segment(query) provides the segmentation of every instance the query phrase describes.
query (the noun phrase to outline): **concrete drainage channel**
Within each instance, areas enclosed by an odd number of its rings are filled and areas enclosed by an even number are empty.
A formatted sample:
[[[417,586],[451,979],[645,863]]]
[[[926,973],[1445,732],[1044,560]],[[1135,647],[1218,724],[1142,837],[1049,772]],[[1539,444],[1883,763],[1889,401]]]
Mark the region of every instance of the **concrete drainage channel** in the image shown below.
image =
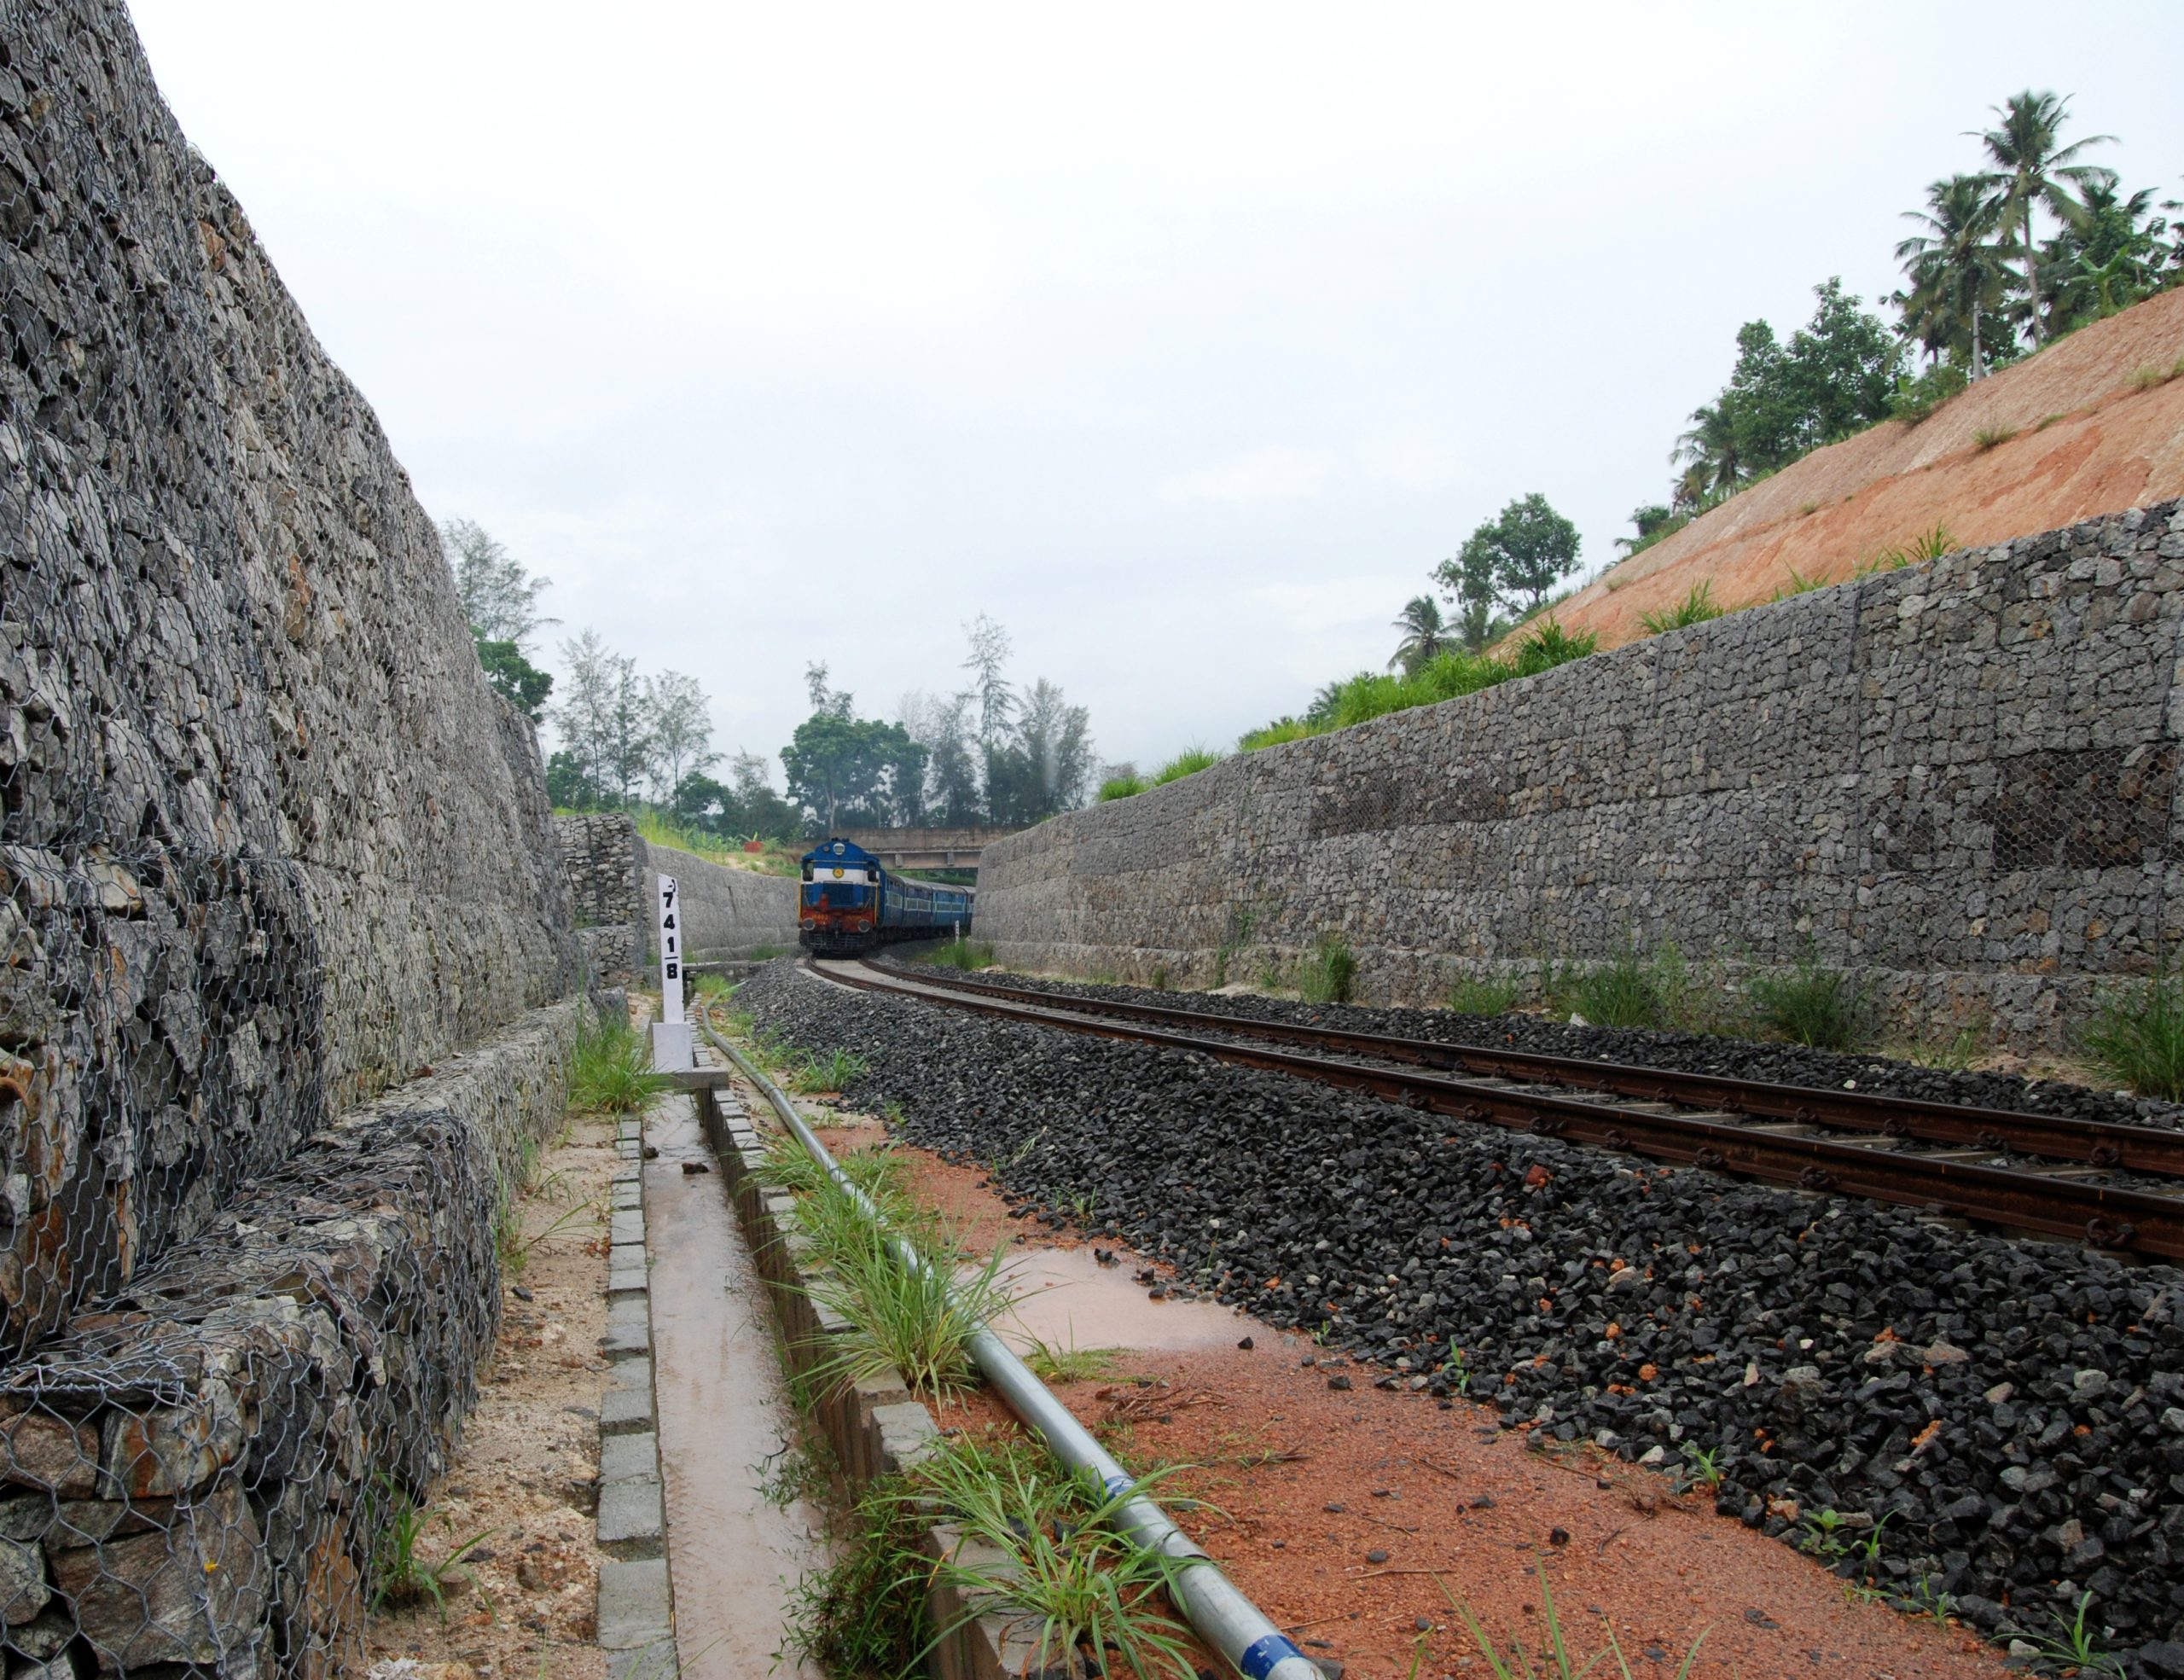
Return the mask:
[[[611,1560],[601,1566],[596,1609],[597,1640],[607,1654],[612,1679],[673,1680],[677,1671],[654,1392],[649,1272],[642,1179],[645,1122],[629,1117],[619,1123],[616,1148],[625,1162],[612,1179],[607,1326],[601,1349],[613,1365],[610,1385],[601,1401],[597,1543]]]
[[[613,1178],[607,1331],[601,1346],[613,1372],[601,1403],[597,1543],[610,1559],[600,1567],[595,1622],[611,1680],[684,1680],[760,1671],[772,1660],[788,1584],[769,1565],[817,1562],[817,1548],[793,1557],[780,1538],[797,1512],[755,1520],[749,1472],[788,1445],[783,1388],[752,1372],[776,1340],[793,1377],[810,1380],[828,1365],[848,1327],[811,1296],[807,1244],[793,1225],[793,1200],[763,1179],[764,1142],[716,1055],[701,1051],[702,1067],[642,1116],[621,1121],[616,1144],[624,1163]],[[810,1421],[827,1439],[852,1503],[874,1480],[909,1469],[940,1436],[932,1413],[892,1377],[825,1386]],[[957,1587],[937,1579],[926,1595],[931,1625],[945,1631],[925,1664],[941,1680],[995,1680],[1043,1671],[1037,1640],[1016,1618],[979,1612]],[[1206,1562],[1196,1598],[1220,1590],[1267,1636],[1241,1642],[1236,1660],[1251,1680],[1301,1680],[1326,1671],[1279,1634]],[[1002,1565],[944,1522],[929,1531],[923,1549],[986,1567]],[[750,1264],[747,1315],[763,1296],[773,1322],[769,1332],[717,1299],[739,1295],[739,1235]],[[717,1195],[666,1202],[673,1187],[709,1178],[717,1163],[734,1213],[732,1228]],[[648,1232],[647,1197],[657,1203]],[[816,1532],[817,1513],[800,1513]]]

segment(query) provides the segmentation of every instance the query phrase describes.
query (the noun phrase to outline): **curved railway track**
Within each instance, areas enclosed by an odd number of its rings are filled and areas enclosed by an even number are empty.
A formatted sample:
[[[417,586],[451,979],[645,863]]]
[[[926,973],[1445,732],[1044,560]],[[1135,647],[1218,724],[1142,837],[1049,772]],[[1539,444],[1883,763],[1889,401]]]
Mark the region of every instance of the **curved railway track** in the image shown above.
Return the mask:
[[[956,976],[909,977],[859,962],[808,965],[822,980],[1033,1025],[1156,1045],[1350,1089],[1418,1109],[1819,1193],[1849,1195],[2151,1258],[2184,1260],[2184,1132],[1466,1046],[1292,1022],[1263,1021],[1175,1007],[1065,996]]]

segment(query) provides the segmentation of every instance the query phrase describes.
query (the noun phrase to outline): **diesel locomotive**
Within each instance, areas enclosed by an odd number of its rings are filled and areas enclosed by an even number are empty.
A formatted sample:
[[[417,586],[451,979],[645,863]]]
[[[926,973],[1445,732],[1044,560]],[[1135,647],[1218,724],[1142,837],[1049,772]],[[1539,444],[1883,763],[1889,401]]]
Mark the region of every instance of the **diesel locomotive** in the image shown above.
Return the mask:
[[[885,943],[969,932],[973,895],[969,889],[909,880],[883,869],[877,859],[851,841],[831,837],[802,857],[799,908],[799,942],[804,949],[821,956],[868,953]]]

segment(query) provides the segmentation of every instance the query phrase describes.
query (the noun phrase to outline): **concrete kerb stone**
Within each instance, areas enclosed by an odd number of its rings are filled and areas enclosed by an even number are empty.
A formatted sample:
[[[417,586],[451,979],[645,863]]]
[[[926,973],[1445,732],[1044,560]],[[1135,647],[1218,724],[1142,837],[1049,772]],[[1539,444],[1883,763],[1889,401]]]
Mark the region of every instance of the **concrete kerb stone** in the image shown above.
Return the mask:
[[[787,1221],[791,1203],[758,1177],[764,1155],[764,1143],[739,1107],[722,1103],[709,1089],[698,1097],[704,1132],[727,1177],[735,1210],[767,1293],[792,1372],[808,1378],[826,1363],[832,1344],[846,1325],[813,1300],[804,1265],[804,1246]],[[839,1491],[852,1502],[872,1480],[904,1470],[932,1450],[941,1433],[933,1416],[897,1379],[834,1385],[815,1402],[813,1419],[830,1441],[844,1485]],[[951,1589],[935,1586],[927,1604],[934,1625],[952,1630],[927,1654],[925,1671],[943,1680],[1004,1680],[1024,1672],[1032,1652],[1004,1617],[971,1612]],[[961,1546],[961,1538],[946,1526],[935,1526],[921,1543],[935,1560]]]
[[[620,1167],[613,1179],[607,1326],[600,1345],[613,1369],[600,1408],[600,1471],[595,1541],[612,1560],[601,1566],[596,1601],[597,1641],[607,1654],[609,1680],[673,1680],[678,1671],[671,1594],[666,1561],[664,1490],[658,1462],[649,1282],[641,1166]],[[643,1125],[641,1117],[618,1127],[618,1153],[635,1164],[643,1158]]]

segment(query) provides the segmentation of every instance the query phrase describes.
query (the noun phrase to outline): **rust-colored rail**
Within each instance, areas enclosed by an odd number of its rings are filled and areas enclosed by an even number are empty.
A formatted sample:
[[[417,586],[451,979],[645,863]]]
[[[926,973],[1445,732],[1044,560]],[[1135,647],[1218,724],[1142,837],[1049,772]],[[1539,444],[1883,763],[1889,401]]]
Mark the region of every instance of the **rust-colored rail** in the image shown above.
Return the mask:
[[[2184,1137],[2173,1132],[1609,1064],[1445,1045],[1426,1041],[1044,993],[972,980],[909,979],[853,964],[813,968],[835,982],[1059,1029],[1159,1045],[1365,1092],[1404,1106],[1815,1191],[1850,1195],[2171,1259],[2184,1259],[2184,1199],[1896,1149],[1896,1141],[1914,1139],[2171,1175],[2184,1173]],[[1682,1104],[1716,1113],[1678,1113],[1414,1071],[1418,1066],[1582,1086],[1649,1103]],[[1771,1130],[1774,1121],[1846,1128],[1887,1138],[1886,1147]],[[1375,1066],[1275,1049],[1275,1042],[1304,1044],[1408,1066]],[[1205,1029],[1238,1035],[1228,1039],[1199,1036]]]

